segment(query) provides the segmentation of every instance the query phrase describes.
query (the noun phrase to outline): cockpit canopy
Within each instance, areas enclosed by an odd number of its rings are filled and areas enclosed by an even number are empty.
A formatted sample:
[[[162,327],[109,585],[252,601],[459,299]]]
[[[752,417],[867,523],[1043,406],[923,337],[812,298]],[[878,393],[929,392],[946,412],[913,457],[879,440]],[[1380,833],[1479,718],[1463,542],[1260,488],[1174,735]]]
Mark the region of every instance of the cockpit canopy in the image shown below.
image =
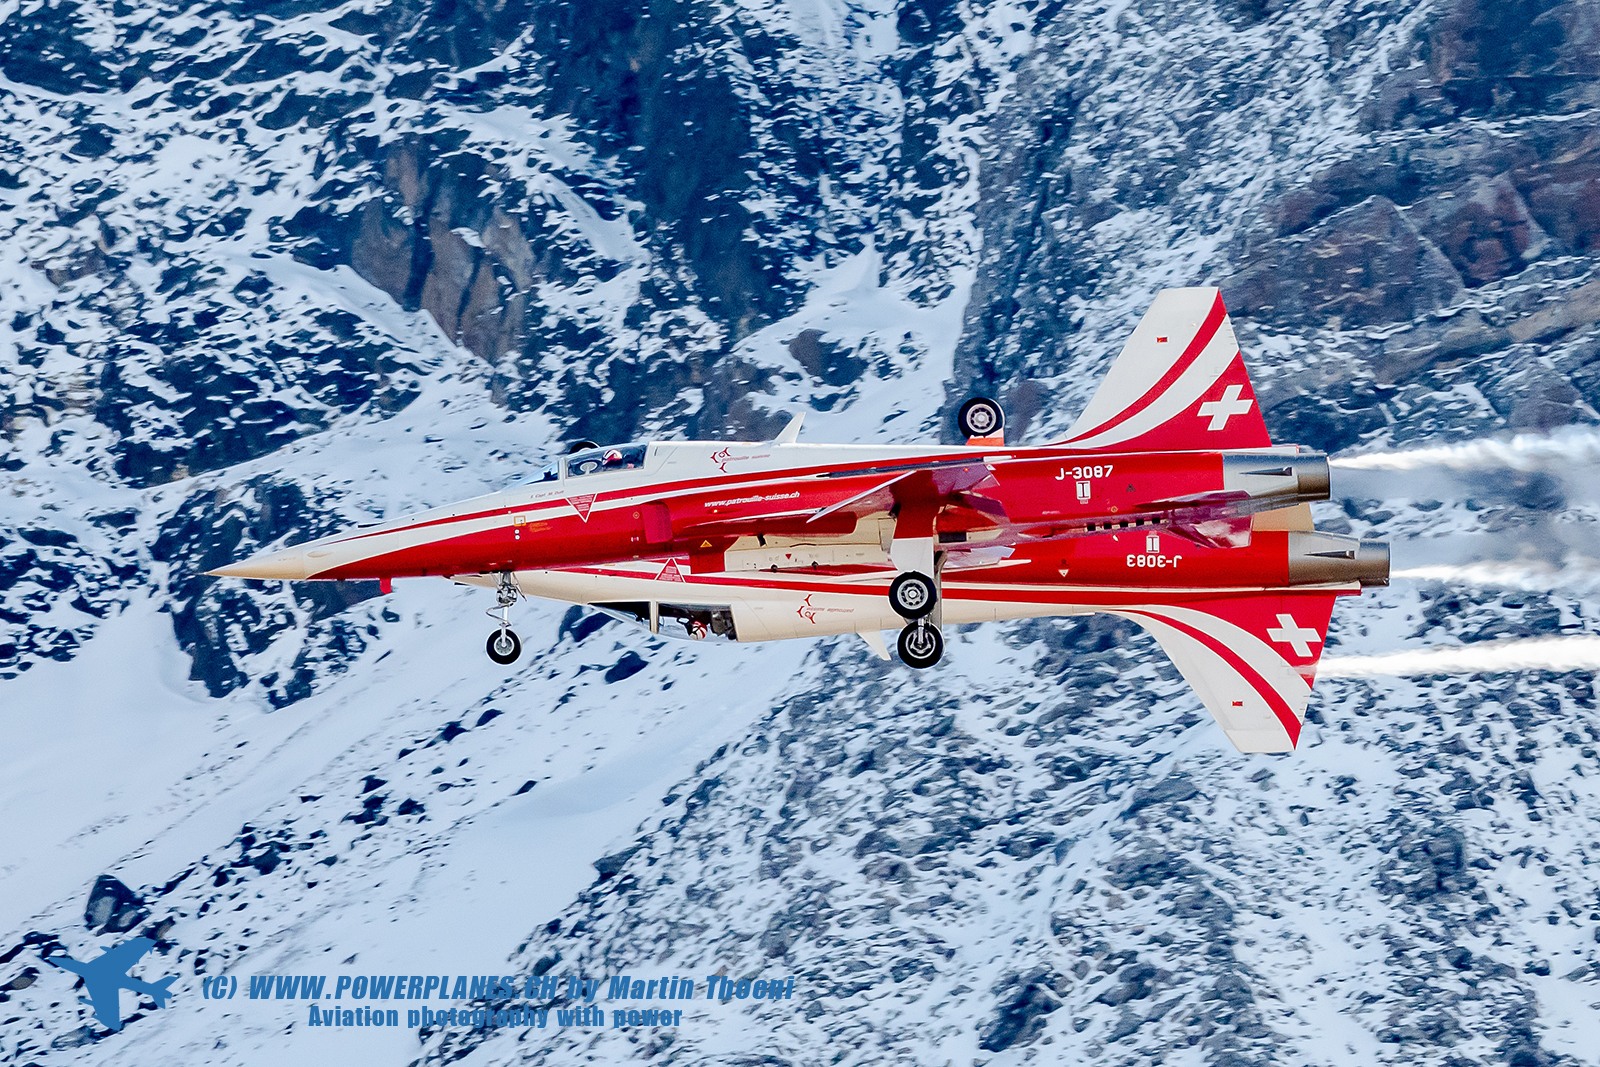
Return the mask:
[[[644,465],[648,449],[648,442],[634,442],[623,444],[585,449],[550,463],[544,467],[536,481],[547,482],[558,480],[564,472],[568,478],[597,474],[641,469]]]
[[[568,477],[607,472],[640,469],[644,464],[648,445],[644,443],[632,443],[591,449],[575,453],[566,458]]]

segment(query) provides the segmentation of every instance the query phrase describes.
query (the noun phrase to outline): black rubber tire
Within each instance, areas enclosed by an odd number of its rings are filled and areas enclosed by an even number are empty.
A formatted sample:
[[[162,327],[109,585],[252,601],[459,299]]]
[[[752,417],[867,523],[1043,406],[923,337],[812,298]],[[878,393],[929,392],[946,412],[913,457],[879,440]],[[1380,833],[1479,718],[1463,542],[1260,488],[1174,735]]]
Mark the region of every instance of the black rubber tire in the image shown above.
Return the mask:
[[[567,454],[574,454],[580,452],[594,449],[600,447],[596,442],[584,439],[573,442],[567,449]]]
[[[891,583],[888,595],[892,608],[905,619],[914,620],[924,618],[934,610],[938,594],[936,585],[931,578],[916,570],[900,573]]]
[[[967,438],[991,437],[1003,433],[1005,422],[1004,411],[996,400],[985,397],[975,397],[966,401],[959,410],[957,419],[959,431]]]
[[[915,669],[925,669],[933,666],[941,660],[944,649],[942,634],[936,627],[922,623],[911,623],[902,629],[897,641],[897,651],[903,662]]]
[[[486,643],[486,651],[491,660],[500,665],[509,665],[518,659],[522,650],[522,645],[518,636],[511,629],[500,629],[491,633]]]

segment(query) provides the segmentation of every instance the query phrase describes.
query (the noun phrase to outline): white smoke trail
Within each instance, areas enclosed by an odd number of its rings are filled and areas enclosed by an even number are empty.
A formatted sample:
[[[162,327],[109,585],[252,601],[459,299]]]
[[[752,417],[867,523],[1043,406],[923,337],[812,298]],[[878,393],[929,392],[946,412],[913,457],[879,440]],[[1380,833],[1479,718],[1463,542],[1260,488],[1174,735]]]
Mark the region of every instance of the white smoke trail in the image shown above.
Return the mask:
[[[1475,643],[1463,646],[1438,647],[1371,655],[1329,656],[1323,659],[1317,674],[1329,678],[1400,677],[1426,675],[1500,673],[1533,670],[1560,671],[1600,671],[1600,636],[1583,635]]]
[[[1600,427],[1567,427],[1547,435],[1522,433],[1507,440],[1482,440],[1450,445],[1424,447],[1409,450],[1332,458],[1334,467],[1349,470],[1404,471],[1424,469],[1475,470],[1492,467],[1503,467],[1521,471],[1536,471],[1557,467],[1600,465]]]
[[[1450,585],[1498,588],[1532,592],[1555,592],[1579,595],[1600,592],[1600,561],[1570,556],[1559,563],[1544,561],[1484,561],[1460,564],[1438,564],[1397,569],[1391,575],[1391,580],[1435,581]]]

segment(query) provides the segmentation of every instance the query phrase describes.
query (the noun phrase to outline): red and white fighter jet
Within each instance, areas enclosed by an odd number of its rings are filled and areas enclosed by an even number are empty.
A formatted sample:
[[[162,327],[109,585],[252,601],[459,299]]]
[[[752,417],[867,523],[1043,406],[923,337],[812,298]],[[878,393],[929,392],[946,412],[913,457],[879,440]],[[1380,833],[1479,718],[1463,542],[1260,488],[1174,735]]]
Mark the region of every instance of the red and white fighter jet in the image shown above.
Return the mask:
[[[1388,545],[1313,530],[1308,503],[1330,495],[1326,455],[1271,442],[1220,294],[1210,287],[1160,292],[1066,440],[1036,448],[1006,445],[1000,406],[983,397],[966,402],[957,419],[967,442],[956,447],[799,444],[799,416],[774,440],[762,442],[636,442],[603,448],[582,442],[530,484],[267,553],[210,573],[228,578],[373,581],[437,575],[497,591],[499,625],[487,640],[490,657],[509,665],[522,651],[508,612],[520,596],[540,596],[593,607],[663,635],[748,641],[856,633],[887,660],[881,630],[897,628],[899,656],[912,667],[930,668],[944,653],[940,625],[1104,611],[1132,619],[1155,637],[1236,746],[1246,752],[1283,752],[1296,745],[1335,598],[1388,582]]]

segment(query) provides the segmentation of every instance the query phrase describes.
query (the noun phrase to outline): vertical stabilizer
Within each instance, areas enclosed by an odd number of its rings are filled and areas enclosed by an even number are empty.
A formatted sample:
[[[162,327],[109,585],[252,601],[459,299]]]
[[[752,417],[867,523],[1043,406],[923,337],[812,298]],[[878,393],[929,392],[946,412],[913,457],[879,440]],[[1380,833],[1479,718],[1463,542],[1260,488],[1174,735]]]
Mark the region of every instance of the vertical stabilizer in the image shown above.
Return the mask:
[[[1062,444],[1081,448],[1154,451],[1243,449],[1269,446],[1271,442],[1220,292],[1212,287],[1164,290],[1160,292],[1111,367],[1102,384]]]

